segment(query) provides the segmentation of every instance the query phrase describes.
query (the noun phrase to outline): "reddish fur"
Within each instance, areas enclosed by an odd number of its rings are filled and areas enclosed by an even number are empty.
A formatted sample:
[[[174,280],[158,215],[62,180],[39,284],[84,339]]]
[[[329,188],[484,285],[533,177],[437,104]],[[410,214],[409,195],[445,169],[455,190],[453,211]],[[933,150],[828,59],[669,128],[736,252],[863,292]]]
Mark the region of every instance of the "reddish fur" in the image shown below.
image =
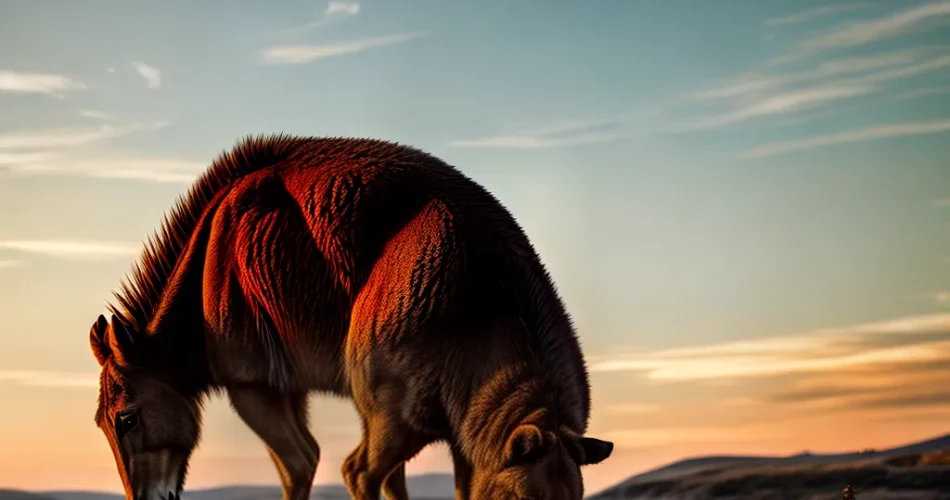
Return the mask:
[[[451,166],[416,149],[382,141],[354,139],[311,139],[281,136],[248,139],[217,159],[167,217],[123,287],[113,311],[135,336],[134,348],[122,353],[127,362],[159,376],[189,400],[210,390],[253,387],[275,394],[295,395],[315,391],[353,398],[363,417],[384,416],[393,428],[407,436],[407,450],[437,440],[450,441],[457,458],[476,468],[498,470],[506,463],[504,444],[518,425],[529,422],[563,440],[586,433],[591,399],[584,361],[571,322],[544,267],[518,224],[492,195]],[[107,358],[111,350],[101,335],[92,341],[98,357]],[[100,411],[111,402],[101,395]],[[360,461],[358,449],[348,466]]]

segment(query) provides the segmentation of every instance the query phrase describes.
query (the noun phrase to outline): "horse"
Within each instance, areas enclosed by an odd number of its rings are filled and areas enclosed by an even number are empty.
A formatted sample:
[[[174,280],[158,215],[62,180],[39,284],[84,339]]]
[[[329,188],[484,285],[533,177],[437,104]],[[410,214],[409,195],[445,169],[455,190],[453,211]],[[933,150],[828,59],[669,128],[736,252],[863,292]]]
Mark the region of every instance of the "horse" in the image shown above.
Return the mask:
[[[580,467],[604,461],[612,453],[613,443],[586,436],[591,402],[587,369],[573,323],[546,269],[518,222],[490,192],[455,167],[420,149],[380,139],[278,135],[243,136],[231,149],[222,151],[166,214],[110,301],[90,329],[90,346],[101,368],[96,422],[111,447],[126,496],[130,500],[180,499],[190,458],[200,438],[202,405],[211,394],[225,394],[236,414],[263,440],[278,472],[284,500],[308,499],[321,450],[307,426],[308,395],[315,393],[351,399],[360,419],[363,438],[340,468],[345,484],[354,500],[408,499],[404,464],[430,443],[445,442],[451,451],[456,498],[476,500],[523,499],[580,500],[584,494]]]

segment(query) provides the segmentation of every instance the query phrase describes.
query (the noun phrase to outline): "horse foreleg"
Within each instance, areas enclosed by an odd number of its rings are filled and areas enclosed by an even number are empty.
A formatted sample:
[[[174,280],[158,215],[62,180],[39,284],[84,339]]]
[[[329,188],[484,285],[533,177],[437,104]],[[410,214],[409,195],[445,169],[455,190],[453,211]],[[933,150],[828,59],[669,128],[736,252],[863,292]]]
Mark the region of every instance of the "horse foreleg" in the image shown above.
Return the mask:
[[[472,468],[468,461],[459,449],[453,447],[452,452],[455,486],[455,496],[456,500],[469,500],[470,495]]]
[[[388,500],[409,500],[409,496],[406,483],[405,467],[405,463],[402,463],[393,470],[386,478],[383,483],[382,490],[384,497]]]
[[[265,390],[253,388],[235,388],[227,390],[231,404],[241,418],[265,443],[277,468],[282,486],[284,500],[302,500],[309,499],[313,480],[320,455],[320,448],[306,427],[306,396],[291,396],[269,392]]]

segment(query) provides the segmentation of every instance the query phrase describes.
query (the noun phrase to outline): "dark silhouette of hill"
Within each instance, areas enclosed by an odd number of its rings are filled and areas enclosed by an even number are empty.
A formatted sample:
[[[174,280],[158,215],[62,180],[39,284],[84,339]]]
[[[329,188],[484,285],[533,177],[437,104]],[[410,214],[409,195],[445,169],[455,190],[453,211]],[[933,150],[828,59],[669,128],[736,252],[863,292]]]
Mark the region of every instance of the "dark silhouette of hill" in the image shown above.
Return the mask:
[[[40,494],[16,490],[4,489],[0,489],[0,500],[55,500],[50,497]]]
[[[842,489],[849,484],[856,488],[859,500],[888,499],[926,500],[950,498],[950,453],[940,453],[950,449],[950,434],[921,442],[888,449],[828,454],[803,453],[782,457],[752,456],[713,456],[693,458],[669,464],[633,477],[591,496],[591,500],[624,499],[770,499],[840,499]]]
[[[696,457],[675,462],[632,477],[626,481],[649,479],[663,477],[669,474],[679,474],[685,471],[713,465],[724,465],[755,464],[759,465],[774,464],[790,465],[803,464],[829,463],[861,459],[874,458],[914,453],[922,453],[946,449],[950,449],[950,434],[920,442],[883,450],[849,452],[830,454],[813,454],[806,452],[789,456],[733,456],[729,455]]]
[[[186,490],[183,495],[183,500],[281,500],[282,494],[279,486],[234,485],[230,486],[203,489]],[[428,500],[454,499],[454,480],[452,475],[433,473],[407,476],[407,485],[413,499]],[[28,496],[14,497],[5,497],[0,492],[0,500],[125,500],[123,495],[110,493],[81,491],[53,491],[33,494],[17,492]],[[313,488],[311,499],[316,500],[349,500],[350,496],[342,484],[318,485]]]

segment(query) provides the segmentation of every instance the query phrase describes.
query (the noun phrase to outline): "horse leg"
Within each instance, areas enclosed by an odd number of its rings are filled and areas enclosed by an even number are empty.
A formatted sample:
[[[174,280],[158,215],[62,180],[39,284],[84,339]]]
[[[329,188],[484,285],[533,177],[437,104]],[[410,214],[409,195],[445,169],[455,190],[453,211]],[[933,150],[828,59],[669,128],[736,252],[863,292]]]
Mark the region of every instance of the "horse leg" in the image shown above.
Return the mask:
[[[386,478],[383,483],[382,490],[384,495],[387,500],[409,500],[409,496],[406,483],[405,462],[403,462],[394,469]]]
[[[400,473],[397,469],[403,469],[405,461],[411,458],[425,446],[426,441],[401,425],[393,425],[392,421],[380,418],[368,426],[368,432],[354,451],[344,462],[342,470],[344,481],[352,498],[356,500],[379,500],[382,486],[385,480],[395,472],[397,476],[394,481],[401,479],[399,487],[402,491],[392,493],[399,494],[405,492],[404,472]]]
[[[265,443],[279,473],[283,491],[283,500],[302,500],[309,499],[313,480],[320,455],[319,446],[306,427],[306,395],[290,396],[271,392],[261,389],[240,387],[228,389],[228,394],[231,404],[241,418]]]
[[[472,468],[467,459],[457,448],[453,446],[452,452],[455,486],[455,496],[456,500],[469,500],[470,497],[471,479]]]

